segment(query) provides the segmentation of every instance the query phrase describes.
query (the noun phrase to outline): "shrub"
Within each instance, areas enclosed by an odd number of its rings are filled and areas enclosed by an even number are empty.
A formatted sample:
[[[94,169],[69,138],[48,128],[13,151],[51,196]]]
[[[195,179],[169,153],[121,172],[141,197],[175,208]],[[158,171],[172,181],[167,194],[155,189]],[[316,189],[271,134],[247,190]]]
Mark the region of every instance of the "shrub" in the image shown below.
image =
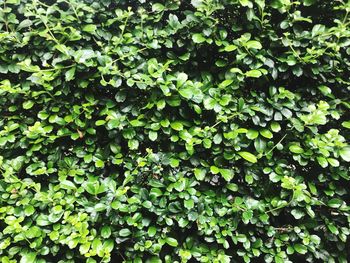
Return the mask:
[[[349,173],[350,151],[349,141],[350,116],[349,75],[350,39],[349,20],[350,2],[311,0],[191,0],[138,1],[48,0],[2,0],[0,10],[0,95],[0,161],[1,165],[0,256],[2,263],[83,262],[292,262],[346,262],[349,255],[350,207]]]

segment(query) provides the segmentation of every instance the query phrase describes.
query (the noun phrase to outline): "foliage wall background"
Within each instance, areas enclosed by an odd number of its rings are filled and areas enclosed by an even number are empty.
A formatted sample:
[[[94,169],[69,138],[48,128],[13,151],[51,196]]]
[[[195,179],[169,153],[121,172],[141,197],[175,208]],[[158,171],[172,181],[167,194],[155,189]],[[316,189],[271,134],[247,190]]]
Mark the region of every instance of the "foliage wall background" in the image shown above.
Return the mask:
[[[0,170],[0,257],[2,263],[65,262],[294,262],[346,262],[350,250],[349,139],[350,117],[349,78],[350,58],[349,2],[312,0],[231,0],[153,1],[0,0]]]

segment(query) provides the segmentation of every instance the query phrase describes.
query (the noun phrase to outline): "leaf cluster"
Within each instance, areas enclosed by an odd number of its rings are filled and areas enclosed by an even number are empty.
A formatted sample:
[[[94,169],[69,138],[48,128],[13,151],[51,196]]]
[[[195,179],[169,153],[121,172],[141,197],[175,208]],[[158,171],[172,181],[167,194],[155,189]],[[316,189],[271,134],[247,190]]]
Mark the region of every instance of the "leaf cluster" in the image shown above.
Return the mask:
[[[350,151],[350,36],[350,1],[294,0],[100,0],[0,0],[0,259],[1,263],[148,262],[218,262],[346,262],[350,255],[350,177],[349,173]]]

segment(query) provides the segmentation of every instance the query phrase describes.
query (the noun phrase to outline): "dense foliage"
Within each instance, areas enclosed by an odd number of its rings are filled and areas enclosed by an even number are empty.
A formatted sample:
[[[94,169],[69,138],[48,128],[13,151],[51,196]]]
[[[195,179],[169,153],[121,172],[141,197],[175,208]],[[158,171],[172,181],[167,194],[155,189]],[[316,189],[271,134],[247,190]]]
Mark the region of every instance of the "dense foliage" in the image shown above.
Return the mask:
[[[350,151],[349,141],[350,129],[350,27],[350,2],[318,0],[115,0],[0,0],[0,257],[2,263],[85,262],[267,262],[346,262],[350,252],[350,177],[349,173]]]

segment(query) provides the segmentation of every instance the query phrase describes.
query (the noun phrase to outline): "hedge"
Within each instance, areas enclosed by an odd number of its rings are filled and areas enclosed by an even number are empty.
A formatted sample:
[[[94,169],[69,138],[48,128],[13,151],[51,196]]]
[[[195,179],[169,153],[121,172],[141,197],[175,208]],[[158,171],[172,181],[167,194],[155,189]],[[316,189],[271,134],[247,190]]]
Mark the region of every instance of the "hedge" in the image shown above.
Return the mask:
[[[350,177],[349,173],[350,151],[350,34],[350,1],[297,0],[98,0],[0,0],[0,257],[2,263],[145,262],[346,262],[350,255]]]

